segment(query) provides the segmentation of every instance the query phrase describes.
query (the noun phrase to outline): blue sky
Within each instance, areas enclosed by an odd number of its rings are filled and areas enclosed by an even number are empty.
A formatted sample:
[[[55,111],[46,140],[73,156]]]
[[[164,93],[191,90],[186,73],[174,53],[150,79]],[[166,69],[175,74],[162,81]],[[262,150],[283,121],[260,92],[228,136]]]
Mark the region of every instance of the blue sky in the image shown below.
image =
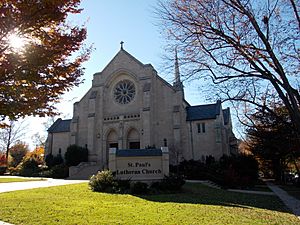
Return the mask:
[[[169,82],[172,82],[173,74],[164,72],[163,62],[164,46],[166,42],[157,25],[158,21],[155,17],[154,8],[157,4],[158,0],[127,0],[129,1],[119,0],[99,1],[83,0],[81,6],[85,10],[79,15],[72,16],[70,19],[73,24],[86,24],[88,35],[86,42],[87,46],[92,43],[95,49],[92,53],[89,61],[84,64],[85,70],[84,78],[85,82],[64,95],[60,104],[57,105],[58,110],[61,114],[60,118],[72,118],[73,103],[81,99],[91,86],[93,74],[102,70],[120,49],[120,42],[124,41],[124,49],[143,63],[151,63],[161,76]],[[185,96],[187,101],[193,105],[206,103],[196,81],[189,83],[185,83]],[[46,119],[36,118],[31,118],[28,122],[30,123],[27,141],[33,146],[30,136],[34,133],[39,132],[43,132],[43,126],[40,124]]]

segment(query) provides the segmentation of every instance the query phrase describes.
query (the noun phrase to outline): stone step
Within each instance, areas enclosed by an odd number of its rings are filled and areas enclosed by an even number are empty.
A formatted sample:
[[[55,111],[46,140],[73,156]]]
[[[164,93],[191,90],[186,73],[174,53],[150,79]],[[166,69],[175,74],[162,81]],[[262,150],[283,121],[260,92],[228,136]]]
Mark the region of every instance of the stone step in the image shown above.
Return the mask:
[[[200,183],[213,188],[218,189],[222,189],[221,186],[220,186],[217,184],[209,180],[186,180],[186,182],[193,183]]]

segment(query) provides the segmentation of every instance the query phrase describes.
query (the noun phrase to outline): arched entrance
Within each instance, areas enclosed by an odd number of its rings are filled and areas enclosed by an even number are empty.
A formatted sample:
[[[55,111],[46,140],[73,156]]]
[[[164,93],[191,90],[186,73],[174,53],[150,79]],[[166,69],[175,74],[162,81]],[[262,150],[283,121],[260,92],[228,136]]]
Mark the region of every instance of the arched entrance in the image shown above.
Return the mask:
[[[106,142],[106,162],[108,166],[109,152],[109,148],[114,148],[118,149],[119,145],[118,147],[118,137],[117,132],[113,129],[109,131],[107,135]]]
[[[140,149],[140,137],[138,132],[135,128],[131,128],[128,132],[127,137],[127,148],[130,149]]]
[[[116,131],[114,130],[110,130],[108,134],[106,139],[107,141],[107,148],[117,148],[118,150],[118,136]]]

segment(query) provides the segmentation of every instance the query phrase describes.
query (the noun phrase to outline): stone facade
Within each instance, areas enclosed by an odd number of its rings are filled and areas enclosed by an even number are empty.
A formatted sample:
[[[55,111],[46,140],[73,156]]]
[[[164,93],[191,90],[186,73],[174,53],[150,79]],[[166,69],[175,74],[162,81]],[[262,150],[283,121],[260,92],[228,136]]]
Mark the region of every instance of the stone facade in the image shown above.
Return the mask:
[[[128,149],[140,149],[152,146],[159,148],[166,145],[169,149],[170,163],[175,164],[184,159],[205,160],[206,156],[211,155],[218,159],[224,154],[230,154],[232,144],[235,140],[232,130],[229,109],[222,110],[221,101],[211,105],[191,106],[184,98],[184,90],[180,78],[177,59],[175,65],[175,83],[171,85],[159,76],[151,64],[143,64],[122,48],[101,73],[94,74],[92,86],[79,102],[74,103],[73,120],[57,120],[48,131],[48,140],[46,148],[47,153],[58,154],[59,148],[63,156],[68,145],[74,144],[89,148],[89,162],[95,162],[103,168],[108,168],[109,148]]]

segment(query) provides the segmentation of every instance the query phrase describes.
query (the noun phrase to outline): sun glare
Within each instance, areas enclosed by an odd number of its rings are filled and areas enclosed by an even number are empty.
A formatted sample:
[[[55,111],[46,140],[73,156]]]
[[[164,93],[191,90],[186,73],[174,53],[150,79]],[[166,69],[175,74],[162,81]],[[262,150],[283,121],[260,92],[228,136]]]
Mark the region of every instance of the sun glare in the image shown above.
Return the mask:
[[[17,50],[22,50],[24,47],[26,43],[26,39],[19,36],[15,34],[11,34],[8,38],[9,45],[14,49]]]

